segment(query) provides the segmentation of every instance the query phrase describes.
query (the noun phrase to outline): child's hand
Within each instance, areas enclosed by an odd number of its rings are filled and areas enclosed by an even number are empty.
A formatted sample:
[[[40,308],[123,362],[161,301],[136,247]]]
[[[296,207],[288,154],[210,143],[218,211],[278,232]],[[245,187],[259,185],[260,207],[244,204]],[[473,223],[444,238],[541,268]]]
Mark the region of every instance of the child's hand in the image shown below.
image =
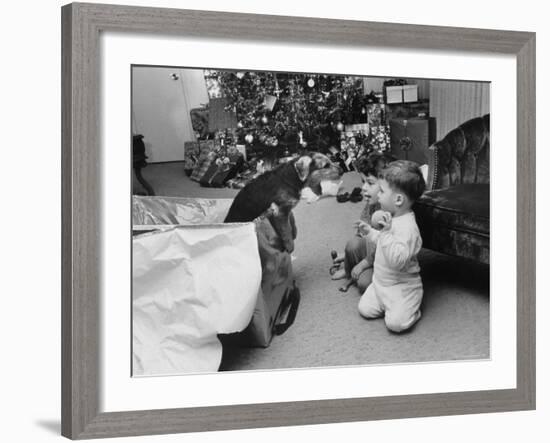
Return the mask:
[[[354,226],[356,230],[358,235],[366,235],[370,232],[371,226],[367,223],[361,220],[359,220],[354,223]]]
[[[379,221],[379,225],[382,227],[381,231],[387,231],[391,229],[392,223],[392,217],[390,213],[385,211],[382,218],[383,219]]]
[[[352,279],[352,280],[356,281],[358,280],[360,275],[368,266],[364,261],[360,261],[359,263],[352,268],[350,275]]]

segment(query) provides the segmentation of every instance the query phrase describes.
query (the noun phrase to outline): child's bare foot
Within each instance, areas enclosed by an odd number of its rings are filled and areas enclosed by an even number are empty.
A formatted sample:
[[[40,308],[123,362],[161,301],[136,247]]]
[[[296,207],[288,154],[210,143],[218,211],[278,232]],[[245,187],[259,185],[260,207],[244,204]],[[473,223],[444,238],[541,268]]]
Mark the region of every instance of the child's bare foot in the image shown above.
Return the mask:
[[[354,282],[354,280],[349,280],[349,281],[345,283],[342,287],[339,288],[339,291],[343,292],[347,292],[349,288]]]
[[[345,278],[346,278],[346,274],[345,269],[340,269],[335,272],[334,273],[331,278],[333,280],[339,280]]]

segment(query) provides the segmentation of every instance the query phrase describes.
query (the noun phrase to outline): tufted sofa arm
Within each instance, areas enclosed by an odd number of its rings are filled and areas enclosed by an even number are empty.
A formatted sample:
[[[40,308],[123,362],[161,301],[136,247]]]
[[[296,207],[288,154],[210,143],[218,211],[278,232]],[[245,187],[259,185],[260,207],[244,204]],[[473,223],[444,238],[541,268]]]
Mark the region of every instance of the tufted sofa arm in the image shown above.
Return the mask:
[[[490,136],[490,113],[481,117],[477,117],[467,121],[451,131],[442,139],[430,146],[429,166],[427,190],[439,189],[461,184],[489,184]]]

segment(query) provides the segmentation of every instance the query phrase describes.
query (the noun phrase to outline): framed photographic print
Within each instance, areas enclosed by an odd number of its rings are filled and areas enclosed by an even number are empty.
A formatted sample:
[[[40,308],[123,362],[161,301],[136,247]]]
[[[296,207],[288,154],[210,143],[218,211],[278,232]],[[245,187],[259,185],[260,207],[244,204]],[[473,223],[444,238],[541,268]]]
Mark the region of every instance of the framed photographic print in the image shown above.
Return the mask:
[[[76,3],[62,7],[63,103],[63,157],[62,434],[74,439],[312,424],[533,409],[535,405],[535,39],[532,33]]]

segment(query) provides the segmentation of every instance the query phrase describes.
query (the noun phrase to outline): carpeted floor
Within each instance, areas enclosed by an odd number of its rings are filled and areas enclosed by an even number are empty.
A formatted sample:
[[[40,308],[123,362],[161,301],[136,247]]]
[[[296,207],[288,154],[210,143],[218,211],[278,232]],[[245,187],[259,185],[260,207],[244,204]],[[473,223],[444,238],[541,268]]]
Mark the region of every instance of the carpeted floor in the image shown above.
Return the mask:
[[[301,303],[294,325],[281,336],[275,337],[268,348],[250,348],[232,349],[225,353],[221,370],[249,370],[441,361],[490,358],[490,330],[489,267],[480,265],[426,250],[421,250],[420,259],[424,288],[423,317],[411,331],[401,334],[394,334],[387,330],[382,319],[365,321],[358,313],[357,306],[360,294],[354,286],[346,294],[338,291],[343,281],[332,281],[328,273],[331,249],[342,250],[347,239],[353,235],[352,223],[357,219],[363,207],[363,203],[339,203],[331,196],[310,204],[301,202],[295,210],[298,232],[293,264],[295,278],[301,292]],[[157,195],[226,198],[234,196],[237,190],[202,188],[185,176],[180,163],[151,164],[142,172],[154,189]],[[358,176],[352,172],[344,175],[344,186],[348,191],[360,184]]]

